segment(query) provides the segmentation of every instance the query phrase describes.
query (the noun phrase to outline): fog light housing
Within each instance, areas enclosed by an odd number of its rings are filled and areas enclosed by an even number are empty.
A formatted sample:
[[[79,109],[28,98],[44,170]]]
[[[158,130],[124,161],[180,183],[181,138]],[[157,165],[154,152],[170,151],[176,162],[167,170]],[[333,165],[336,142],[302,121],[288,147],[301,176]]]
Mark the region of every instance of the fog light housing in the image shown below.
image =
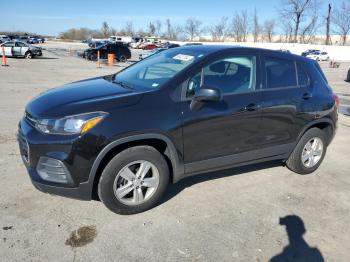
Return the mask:
[[[44,157],[40,157],[37,167],[37,171],[39,175],[43,180],[56,183],[67,184],[73,184],[73,181],[70,174],[68,170],[62,161],[55,159],[42,156]]]

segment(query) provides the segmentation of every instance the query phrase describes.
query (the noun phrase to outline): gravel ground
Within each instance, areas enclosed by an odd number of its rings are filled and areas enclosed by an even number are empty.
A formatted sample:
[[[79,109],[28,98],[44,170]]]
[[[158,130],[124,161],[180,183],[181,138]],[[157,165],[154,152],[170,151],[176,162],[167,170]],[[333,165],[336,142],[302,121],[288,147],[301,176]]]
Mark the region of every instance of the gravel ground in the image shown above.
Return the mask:
[[[350,161],[350,117],[340,115],[338,132],[328,151],[322,166],[313,175],[301,176],[293,173],[286,168],[272,164],[264,164],[228,170],[190,178],[171,186],[162,204],[148,212],[131,216],[119,216],[108,211],[100,202],[94,201],[87,202],[43,194],[32,186],[19,154],[15,137],[18,122],[28,101],[45,90],[72,81],[111,73],[124,68],[127,64],[108,67],[96,68],[96,64],[73,56],[77,51],[86,47],[81,44],[45,43],[44,58],[31,60],[19,59],[8,59],[9,67],[0,67],[0,88],[1,92],[0,115],[0,180],[1,188],[0,209],[0,261],[267,261],[279,254],[298,248],[311,256],[322,257],[326,261],[350,261],[350,235],[348,231],[350,223]],[[350,63],[342,63],[339,69],[329,69],[327,63],[321,64],[335,92],[342,94],[341,101],[346,111],[350,103],[350,83],[343,82]],[[134,52],[132,61],[139,53]]]

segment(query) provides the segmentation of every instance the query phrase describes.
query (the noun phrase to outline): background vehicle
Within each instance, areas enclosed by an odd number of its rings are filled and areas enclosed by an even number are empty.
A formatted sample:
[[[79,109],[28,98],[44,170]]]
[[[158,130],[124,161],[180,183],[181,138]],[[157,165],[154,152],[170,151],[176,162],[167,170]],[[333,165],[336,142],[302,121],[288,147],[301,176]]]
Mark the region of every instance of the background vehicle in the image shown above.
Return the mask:
[[[99,46],[95,48],[86,49],[83,54],[83,57],[87,59],[95,61],[96,59],[97,61],[97,51],[100,51],[100,58],[102,59],[106,59],[108,58],[108,54],[115,54],[117,60],[123,62],[127,61],[126,60],[131,58],[131,53],[129,49],[126,44],[115,42],[117,43],[109,43]]]
[[[329,61],[330,58],[327,52],[315,52],[313,53],[306,56],[306,57],[317,61]]]
[[[160,52],[167,50],[167,48],[158,48],[151,50],[147,52],[142,52],[144,53],[139,54],[139,60],[141,60],[151,56]]]
[[[176,182],[188,176],[239,166],[275,160],[286,164],[289,169],[303,175],[312,173],[319,167],[325,156],[327,148],[335,134],[337,124],[339,100],[330,88],[324,75],[317,62],[297,55],[262,49],[203,45],[170,49],[159,53],[135,64],[113,75],[94,78],[72,83],[43,93],[27,104],[25,116],[19,124],[18,137],[21,155],[34,185],[41,191],[88,200],[96,194],[111,211],[122,214],[131,214],[141,212],[153,207],[158,203],[166,190],[169,182]]]
[[[312,54],[316,52],[322,52],[320,50],[316,49],[309,49],[304,52],[302,52],[301,56],[306,56],[310,54]]]
[[[169,49],[172,48],[180,47],[180,45],[178,44],[167,42],[162,44],[161,43],[160,47],[163,48]]]
[[[5,35],[1,35],[0,38],[0,44],[11,40],[8,36]]]
[[[4,49],[6,57],[24,57],[30,59],[34,58],[36,56],[42,56],[42,48],[33,46],[21,41],[9,41],[2,44],[0,45],[5,47],[4,48]],[[4,55],[2,53],[2,49],[0,47],[0,55]]]
[[[142,45],[142,49],[145,50],[150,50],[154,49],[159,48],[159,46],[155,44],[151,44],[153,43],[149,44]]]
[[[134,41],[133,37],[129,36],[110,36],[109,41],[112,42],[121,42],[128,45],[131,43],[135,42]]]

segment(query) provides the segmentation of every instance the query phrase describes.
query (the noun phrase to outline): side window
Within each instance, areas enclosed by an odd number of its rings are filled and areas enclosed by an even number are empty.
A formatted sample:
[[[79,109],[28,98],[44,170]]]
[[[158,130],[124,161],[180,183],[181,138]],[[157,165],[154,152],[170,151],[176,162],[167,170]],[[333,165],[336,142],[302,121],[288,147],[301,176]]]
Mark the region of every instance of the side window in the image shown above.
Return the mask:
[[[266,88],[270,89],[272,88],[295,87],[297,86],[296,71],[295,62],[291,60],[272,57],[265,56],[266,83]]]
[[[310,81],[309,77],[305,70],[303,68],[298,62],[297,64],[297,69],[298,81],[298,85],[303,87],[304,86],[308,86]]]
[[[20,42],[16,42],[16,47],[26,47],[26,45],[24,43]]]
[[[201,86],[205,86],[219,88],[223,94],[251,92],[255,90],[256,76],[256,56],[231,56],[226,58],[215,61],[205,67],[198,73],[189,79],[186,92],[186,97],[188,98],[192,97]]]
[[[4,44],[4,47],[13,47],[14,46],[14,42],[8,42]]]

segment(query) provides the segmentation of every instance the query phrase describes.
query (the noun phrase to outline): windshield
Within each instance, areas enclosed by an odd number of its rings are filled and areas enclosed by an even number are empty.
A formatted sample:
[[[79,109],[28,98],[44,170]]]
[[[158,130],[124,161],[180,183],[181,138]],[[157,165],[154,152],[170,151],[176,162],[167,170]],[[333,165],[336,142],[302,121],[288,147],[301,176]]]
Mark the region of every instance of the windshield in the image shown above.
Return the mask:
[[[118,83],[122,83],[131,87],[140,87],[153,89],[158,88],[163,84],[197,60],[203,57],[204,55],[202,50],[180,49],[170,49],[153,55],[146,59],[139,62],[115,75],[114,81]]]

